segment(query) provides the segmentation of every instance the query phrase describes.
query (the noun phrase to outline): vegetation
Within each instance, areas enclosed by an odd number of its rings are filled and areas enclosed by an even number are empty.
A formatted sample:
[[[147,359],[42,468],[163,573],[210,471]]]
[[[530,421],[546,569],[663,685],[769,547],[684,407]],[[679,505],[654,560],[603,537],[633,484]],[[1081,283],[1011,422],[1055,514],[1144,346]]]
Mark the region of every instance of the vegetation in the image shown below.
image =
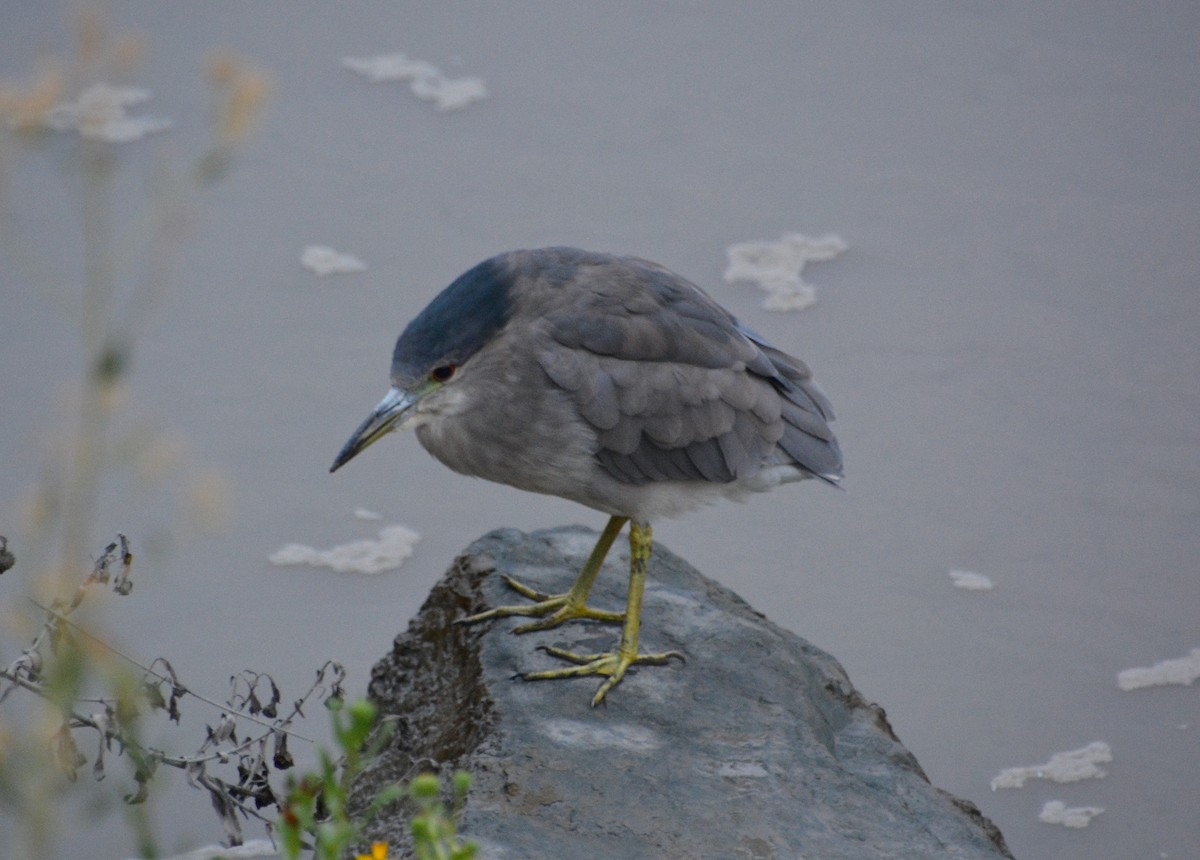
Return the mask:
[[[16,856],[51,857],[65,802],[83,774],[91,776],[93,793],[121,797],[143,857],[159,857],[157,829],[145,803],[162,768],[178,770],[217,813],[228,845],[241,844],[245,821],[261,821],[289,858],[310,849],[317,858],[342,857],[360,841],[364,820],[351,820],[345,804],[350,784],[386,741],[387,732],[376,730],[376,708],[366,700],[345,704],[343,668],[333,660],[318,668],[311,686],[288,705],[273,677],[248,670],[234,673],[224,698],[201,695],[182,681],[167,657],[139,660],[107,644],[104,608],[133,589],[134,554],[129,539],[120,534],[90,561],[102,485],[118,470],[132,468],[140,476],[157,471],[188,485],[183,506],[210,523],[221,518],[221,481],[202,471],[180,476],[171,442],[123,427],[139,333],[166,288],[198,193],[227,175],[263,111],[270,85],[267,76],[235,57],[216,56],[206,72],[213,105],[208,137],[182,169],[162,158],[154,159],[145,209],[119,224],[115,204],[122,146],[166,128],[164,121],[127,114],[146,94],[107,82],[127,79],[144,51],[144,38],[129,33],[110,39],[99,16],[82,14],[71,60],[47,62],[25,83],[0,82],[0,249],[26,280],[78,323],[82,363],[72,389],[65,431],[46,452],[42,478],[26,499],[28,534],[18,543],[0,535],[0,573],[27,586],[32,613],[13,612],[10,619],[29,643],[14,659],[0,661],[0,800],[22,832],[4,834],[5,847]],[[77,195],[83,268],[78,290],[45,273],[54,268],[17,239],[18,212],[8,191],[13,159],[41,152],[54,162]],[[417,778],[409,793],[417,811],[412,825],[419,858],[467,860],[475,848],[459,843],[452,815],[437,800],[437,778]],[[297,730],[307,708],[323,701],[332,717],[337,751],[315,748],[316,770],[297,777],[290,744],[311,741]],[[206,714],[201,741],[161,750],[145,739],[173,724],[180,738],[182,709],[191,701]],[[393,785],[374,798],[370,816],[405,797],[405,788]],[[462,807],[469,779],[457,776],[455,810]],[[374,845],[368,857],[386,857],[387,845]]]

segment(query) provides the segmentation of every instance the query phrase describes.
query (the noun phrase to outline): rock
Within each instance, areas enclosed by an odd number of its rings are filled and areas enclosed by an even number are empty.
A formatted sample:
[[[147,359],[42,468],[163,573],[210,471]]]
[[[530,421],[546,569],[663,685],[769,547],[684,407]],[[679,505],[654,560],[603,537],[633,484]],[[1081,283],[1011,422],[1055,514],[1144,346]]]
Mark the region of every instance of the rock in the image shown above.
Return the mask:
[[[1011,858],[1000,832],[971,804],[934,787],[892,732],[882,709],[861,697],[834,658],[773,623],[663,547],[655,545],[645,596],[641,642],[643,650],[686,652],[686,665],[634,668],[598,709],[589,706],[599,678],[530,682],[513,678],[517,673],[562,665],[534,648],[546,644],[584,651],[609,650],[619,638],[618,625],[576,621],[548,631],[512,636],[513,618],[473,627],[454,626],[451,621],[489,606],[522,601],[499,578],[504,573],[550,594],[567,591],[598,535],[589,529],[572,527],[539,532],[495,531],[474,542],[433,590],[419,614],[373,671],[369,694],[399,726],[383,753],[352,787],[358,809],[381,787],[423,771],[466,769],[474,780],[459,829],[480,845],[483,858],[820,858]],[[618,540],[588,602],[600,608],[623,608],[628,566],[628,543]],[[367,837],[389,842],[395,857],[409,845],[405,814],[394,811],[371,824]]]

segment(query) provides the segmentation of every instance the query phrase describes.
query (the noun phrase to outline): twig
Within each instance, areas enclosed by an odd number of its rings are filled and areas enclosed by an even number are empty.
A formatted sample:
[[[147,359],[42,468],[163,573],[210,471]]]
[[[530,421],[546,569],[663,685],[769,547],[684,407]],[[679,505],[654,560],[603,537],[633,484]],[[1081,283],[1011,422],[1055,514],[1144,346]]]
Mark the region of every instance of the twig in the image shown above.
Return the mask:
[[[178,684],[174,678],[159,673],[91,633],[65,616],[29,598],[30,602],[41,610],[61,621],[84,636],[145,673],[163,682],[170,683],[187,695],[223,712],[231,710],[228,704],[222,704]],[[297,707],[289,717],[281,721],[267,721],[246,712],[239,712],[239,717],[275,731],[282,731],[292,736],[309,743],[316,743],[313,739],[278,724],[289,720],[300,713]],[[321,684],[319,679],[302,699],[306,699]],[[3,677],[8,677],[6,673],[0,673]]]

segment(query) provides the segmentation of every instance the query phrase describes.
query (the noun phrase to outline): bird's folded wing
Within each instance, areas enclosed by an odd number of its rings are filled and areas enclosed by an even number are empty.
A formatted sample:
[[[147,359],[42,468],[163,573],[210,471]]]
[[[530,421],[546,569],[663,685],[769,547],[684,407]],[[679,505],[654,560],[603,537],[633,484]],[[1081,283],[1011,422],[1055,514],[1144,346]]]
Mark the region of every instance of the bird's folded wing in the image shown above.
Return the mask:
[[[585,301],[541,319],[538,363],[551,381],[570,396],[580,415],[598,434],[597,460],[613,478],[636,485],[665,480],[729,481],[751,477],[766,465],[793,464],[834,481],[841,473],[841,457],[827,423],[833,415],[805,365],[765,343],[687,281],[651,264],[596,286]]]

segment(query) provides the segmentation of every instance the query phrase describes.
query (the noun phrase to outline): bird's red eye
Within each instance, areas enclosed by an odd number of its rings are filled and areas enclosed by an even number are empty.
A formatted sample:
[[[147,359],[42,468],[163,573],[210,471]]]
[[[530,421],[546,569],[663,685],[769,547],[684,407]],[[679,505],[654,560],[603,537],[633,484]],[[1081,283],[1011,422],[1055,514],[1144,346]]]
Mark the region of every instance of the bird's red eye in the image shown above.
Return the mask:
[[[452,364],[435,367],[430,373],[430,377],[434,382],[444,383],[450,380],[455,374],[457,367]]]

